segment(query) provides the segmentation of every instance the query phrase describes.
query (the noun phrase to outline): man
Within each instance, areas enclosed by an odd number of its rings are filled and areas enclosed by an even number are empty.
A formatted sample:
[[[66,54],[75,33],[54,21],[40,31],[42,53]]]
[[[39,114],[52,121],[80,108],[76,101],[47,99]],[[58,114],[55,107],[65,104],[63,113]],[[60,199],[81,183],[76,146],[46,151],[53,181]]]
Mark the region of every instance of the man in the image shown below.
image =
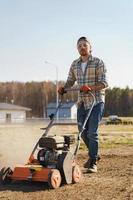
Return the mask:
[[[92,97],[89,93],[90,90],[93,94],[94,94],[96,102],[89,118],[86,125],[86,128],[81,137],[85,143],[88,149],[88,152],[89,158],[87,161],[84,165],[84,167],[88,169],[88,172],[97,172],[98,149],[98,126],[103,114],[104,108],[104,101],[105,89],[106,87],[107,89],[108,85],[106,78],[106,69],[104,64],[103,61],[98,58],[92,56],[91,53],[91,47],[90,43],[86,37],[82,37],[78,39],[77,44],[77,48],[80,55],[80,56],[77,60],[73,61],[73,62],[70,68],[68,77],[66,83],[63,87],[60,87],[58,92],[63,95],[64,91],[65,93],[65,88],[69,88],[73,86],[76,81],[80,90],[78,97],[78,101],[77,118],[79,132],[81,129],[84,121],[88,111],[90,108],[92,104]]]

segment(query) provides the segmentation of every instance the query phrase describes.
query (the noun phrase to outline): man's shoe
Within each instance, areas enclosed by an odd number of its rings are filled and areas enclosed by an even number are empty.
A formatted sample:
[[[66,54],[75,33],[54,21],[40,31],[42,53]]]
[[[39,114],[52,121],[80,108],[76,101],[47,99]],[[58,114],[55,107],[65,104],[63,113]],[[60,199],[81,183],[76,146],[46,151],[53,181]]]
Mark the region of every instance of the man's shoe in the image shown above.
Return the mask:
[[[89,169],[91,164],[91,159],[88,159],[87,162],[84,163],[83,167]]]
[[[97,171],[97,159],[95,159],[89,158],[87,162],[84,164],[84,168],[88,169],[87,170],[87,172],[92,173],[96,173]]]
[[[96,173],[97,171],[97,167],[96,163],[92,163],[88,169],[87,171],[90,173]]]
[[[88,167],[89,169],[92,161],[92,158],[90,158],[86,161],[88,162],[85,162],[84,166],[83,164],[83,167],[88,169]],[[98,154],[96,161],[94,158],[94,162],[96,162],[97,159],[97,161],[101,160],[101,156],[99,155]]]

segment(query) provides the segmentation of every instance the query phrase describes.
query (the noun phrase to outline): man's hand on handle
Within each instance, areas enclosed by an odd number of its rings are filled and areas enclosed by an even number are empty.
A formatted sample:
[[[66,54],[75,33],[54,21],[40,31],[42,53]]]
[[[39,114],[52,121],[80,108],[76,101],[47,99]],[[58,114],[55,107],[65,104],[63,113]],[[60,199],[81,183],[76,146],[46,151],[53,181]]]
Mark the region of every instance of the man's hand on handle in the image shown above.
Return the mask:
[[[67,93],[67,90],[70,91],[68,90],[72,91],[75,90],[79,90],[81,92],[88,93],[86,92],[92,91],[91,87],[86,85],[84,85],[79,88],[73,89],[66,89],[62,86],[59,87],[58,92],[60,95],[64,95],[62,94]]]
[[[59,87],[58,92],[60,95],[64,95],[62,94],[66,93],[65,89],[62,85],[61,87]]]
[[[80,87],[80,92],[82,92],[86,93],[90,91],[91,91],[91,90],[90,86],[84,85]]]

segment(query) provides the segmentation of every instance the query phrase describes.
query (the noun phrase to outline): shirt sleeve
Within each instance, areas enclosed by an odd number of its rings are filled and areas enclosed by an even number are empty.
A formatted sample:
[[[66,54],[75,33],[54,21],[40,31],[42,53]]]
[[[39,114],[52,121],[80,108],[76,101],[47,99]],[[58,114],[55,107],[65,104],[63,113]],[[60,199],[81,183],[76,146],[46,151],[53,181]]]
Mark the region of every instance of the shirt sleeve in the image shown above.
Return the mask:
[[[98,83],[102,83],[106,86],[104,87],[108,87],[107,77],[106,76],[106,71],[107,73],[106,67],[103,61],[101,60],[100,59],[98,65],[96,69],[97,81]]]
[[[74,84],[76,80],[75,74],[74,73],[73,64],[72,64],[69,71],[67,80],[64,87],[67,88],[72,87]]]

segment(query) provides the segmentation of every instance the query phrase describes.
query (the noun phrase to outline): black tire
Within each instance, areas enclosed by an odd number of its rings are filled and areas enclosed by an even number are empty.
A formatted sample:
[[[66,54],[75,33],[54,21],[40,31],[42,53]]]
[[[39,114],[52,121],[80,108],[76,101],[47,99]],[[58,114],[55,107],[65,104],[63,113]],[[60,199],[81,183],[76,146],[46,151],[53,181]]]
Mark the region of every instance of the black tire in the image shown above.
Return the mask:
[[[11,182],[11,180],[10,176],[11,176],[13,172],[10,167],[5,168],[7,167],[3,167],[0,172],[0,180],[1,184],[7,184]]]

